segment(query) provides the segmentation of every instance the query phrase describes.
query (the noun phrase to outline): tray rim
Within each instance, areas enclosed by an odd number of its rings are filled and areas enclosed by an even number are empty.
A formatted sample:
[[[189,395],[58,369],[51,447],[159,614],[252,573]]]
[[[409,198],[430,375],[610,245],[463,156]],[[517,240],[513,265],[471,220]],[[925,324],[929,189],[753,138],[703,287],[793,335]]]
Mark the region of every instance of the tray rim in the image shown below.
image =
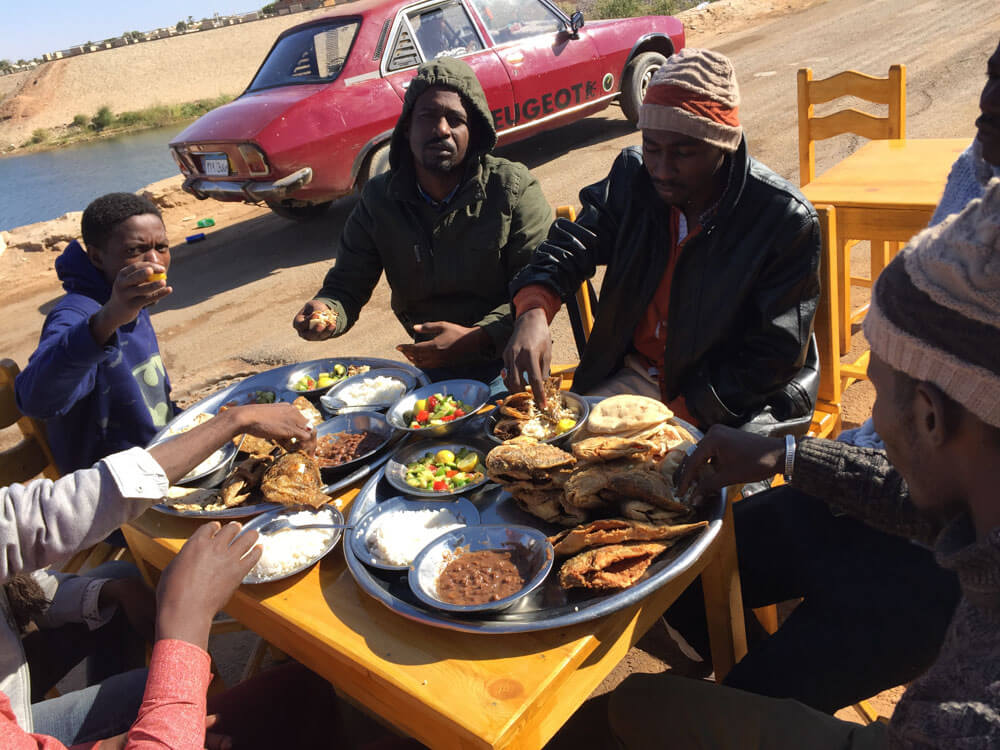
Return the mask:
[[[461,632],[488,635],[539,631],[569,627],[597,619],[639,602],[675,577],[692,567],[720,533],[727,500],[727,492],[725,488],[711,502],[709,508],[709,525],[673,560],[665,567],[632,587],[605,596],[599,602],[553,617],[530,620],[499,620],[485,615],[473,617],[456,616],[443,611],[420,607],[399,599],[374,582],[375,574],[345,544],[344,557],[349,571],[361,589],[383,605],[405,618],[430,626]],[[368,510],[362,511],[362,507],[369,495],[373,494],[385,473],[385,466],[368,479],[352,502],[348,523],[355,523]],[[673,417],[676,421],[700,439],[702,432],[685,421]]]

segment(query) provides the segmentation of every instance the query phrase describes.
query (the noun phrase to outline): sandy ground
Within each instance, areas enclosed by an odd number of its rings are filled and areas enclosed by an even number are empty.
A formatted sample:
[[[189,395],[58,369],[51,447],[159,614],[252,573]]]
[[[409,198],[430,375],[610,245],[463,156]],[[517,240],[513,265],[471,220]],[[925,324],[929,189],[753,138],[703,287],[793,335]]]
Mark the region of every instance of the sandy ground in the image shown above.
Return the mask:
[[[841,0],[837,2],[724,0],[688,18],[690,45],[713,46],[734,59],[742,87],[741,113],[753,154],[797,184],[795,120],[795,70],[810,65],[818,78],[852,67],[879,74],[898,61],[908,66],[908,133],[914,137],[971,137],[987,58],[995,46],[998,28],[994,0],[967,0],[960,15],[944,0]],[[339,201],[322,219],[306,226],[287,222],[258,207],[197,201],[177,192],[179,177],[159,183],[152,190],[166,205],[164,214],[174,257],[169,279],[176,290],[152,316],[178,398],[187,402],[218,388],[220,382],[281,363],[330,355],[397,356],[393,347],[404,338],[388,307],[388,288],[381,281],[355,330],[335,341],[315,345],[296,338],[289,324],[298,307],[317,289],[336,252],[336,239],[354,200]],[[578,188],[604,176],[616,152],[639,139],[615,107],[602,114],[502,150],[504,156],[525,162],[539,179],[551,205],[575,204]],[[61,293],[53,271],[54,252],[44,250],[28,251],[13,247],[0,257],[0,295],[8,324],[0,329],[0,352],[24,363],[34,348],[45,313]],[[683,661],[660,629],[655,628],[596,691],[604,693],[633,671],[662,671]],[[858,423],[869,414],[873,396],[868,384],[858,384],[845,397],[846,420]],[[246,647],[246,635],[217,641],[224,672],[237,675]],[[820,172],[857,147],[857,139],[844,137],[817,148]],[[573,361],[577,357],[563,315],[554,326],[555,361]],[[195,245],[182,244],[196,219],[207,216],[217,220],[206,241]],[[875,704],[883,712],[890,711],[899,690]],[[31,228],[10,233],[9,242],[31,233]],[[863,247],[854,262],[864,265]]]

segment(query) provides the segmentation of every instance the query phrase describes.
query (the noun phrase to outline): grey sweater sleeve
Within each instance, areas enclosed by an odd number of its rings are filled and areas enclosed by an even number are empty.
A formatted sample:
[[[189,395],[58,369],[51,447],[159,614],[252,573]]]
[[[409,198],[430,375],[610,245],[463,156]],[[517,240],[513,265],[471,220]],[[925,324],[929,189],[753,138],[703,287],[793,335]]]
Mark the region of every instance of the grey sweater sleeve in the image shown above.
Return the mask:
[[[169,484],[159,464],[145,450],[133,448],[104,459],[92,468],[77,471],[55,480],[41,479],[0,489],[0,583],[18,573],[35,571],[62,560],[102,539],[113,530],[137,516],[166,494]]]
[[[860,447],[831,440],[804,438],[798,443],[792,477],[792,486],[820,499],[879,530],[913,539],[929,545],[933,543],[941,528],[935,522],[920,515],[910,500],[908,487],[900,474],[889,462],[884,451]]]

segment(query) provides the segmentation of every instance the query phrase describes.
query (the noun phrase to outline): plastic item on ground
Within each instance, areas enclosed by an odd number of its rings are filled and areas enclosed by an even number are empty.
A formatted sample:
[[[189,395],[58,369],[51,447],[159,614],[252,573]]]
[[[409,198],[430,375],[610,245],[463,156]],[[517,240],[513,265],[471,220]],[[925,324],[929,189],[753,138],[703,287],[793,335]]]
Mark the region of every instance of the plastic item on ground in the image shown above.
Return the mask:
[[[189,244],[204,240],[206,236],[204,233],[198,233],[186,237],[185,240]]]
[[[205,228],[214,226],[215,222],[213,218],[206,218],[198,221],[196,225],[200,228]]]

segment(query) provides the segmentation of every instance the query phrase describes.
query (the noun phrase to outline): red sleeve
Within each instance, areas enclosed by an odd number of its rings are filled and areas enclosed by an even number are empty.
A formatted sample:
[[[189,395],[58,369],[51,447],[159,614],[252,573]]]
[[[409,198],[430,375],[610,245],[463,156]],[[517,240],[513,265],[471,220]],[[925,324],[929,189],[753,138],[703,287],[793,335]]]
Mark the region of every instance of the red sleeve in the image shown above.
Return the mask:
[[[7,750],[66,750],[64,745],[54,738],[28,733],[19,726],[10,705],[8,697],[0,691],[0,748]]]
[[[545,312],[548,323],[550,324],[560,309],[562,302],[558,294],[545,284],[531,284],[522,288],[514,295],[513,302],[516,313],[515,317],[519,317],[529,310],[538,308],[542,308]]]
[[[202,649],[184,641],[174,640],[160,640],[154,645],[144,697],[136,722],[129,731],[126,750],[150,750],[168,748],[172,750],[203,750],[205,738],[206,694],[211,677],[209,655]]]

